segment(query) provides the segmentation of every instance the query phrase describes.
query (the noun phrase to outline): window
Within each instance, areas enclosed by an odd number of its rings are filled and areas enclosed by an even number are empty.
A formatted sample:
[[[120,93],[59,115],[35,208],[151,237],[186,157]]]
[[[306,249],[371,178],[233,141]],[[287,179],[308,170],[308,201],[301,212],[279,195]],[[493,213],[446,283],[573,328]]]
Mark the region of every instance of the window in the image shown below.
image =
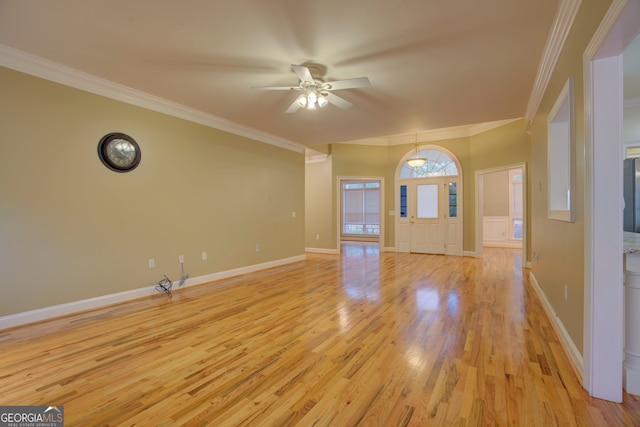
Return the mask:
[[[457,218],[457,182],[449,182],[448,185],[449,195],[448,193],[449,203],[449,218]]]
[[[400,217],[405,218],[407,217],[407,186],[405,185],[401,185],[400,188]]]
[[[509,170],[510,186],[511,186],[509,196],[510,204],[509,213],[511,222],[510,239],[523,240],[523,180],[522,169],[518,168]]]
[[[380,181],[342,181],[342,188],[343,200],[342,207],[343,223],[342,234],[361,235],[369,235],[376,236],[380,234]]]
[[[418,184],[416,191],[417,212],[416,214],[417,218],[422,218],[433,219],[439,217],[438,194],[438,184]]]
[[[405,163],[400,172],[400,178],[420,178],[444,176],[456,176],[459,174],[455,162],[444,152],[436,150],[422,150],[418,152],[418,156],[427,158],[427,162],[423,166],[414,168]]]
[[[572,79],[569,79],[562,90],[548,117],[548,217],[552,219],[573,222],[573,157],[574,153],[573,106],[572,96],[573,98]]]

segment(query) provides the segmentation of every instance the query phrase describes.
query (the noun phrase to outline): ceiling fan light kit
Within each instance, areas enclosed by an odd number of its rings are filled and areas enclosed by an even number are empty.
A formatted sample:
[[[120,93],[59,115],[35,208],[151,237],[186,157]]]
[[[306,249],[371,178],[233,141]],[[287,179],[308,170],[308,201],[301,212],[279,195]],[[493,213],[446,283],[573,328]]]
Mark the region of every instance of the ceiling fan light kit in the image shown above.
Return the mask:
[[[326,95],[321,93],[314,89],[309,89],[306,93],[299,96],[296,101],[297,105],[301,108],[305,108],[309,110],[315,110],[316,106],[321,108],[327,105],[328,101]]]
[[[308,110],[314,110],[318,107],[322,108],[330,103],[342,109],[347,109],[353,105],[344,99],[331,92],[337,90],[369,87],[371,85],[369,79],[365,77],[327,82],[313,76],[309,68],[305,66],[295,65],[291,65],[292,68],[299,78],[299,82],[297,86],[264,86],[254,87],[254,89],[263,90],[291,90],[303,92],[293,102],[284,113],[292,113],[296,111],[300,108],[304,108]]]

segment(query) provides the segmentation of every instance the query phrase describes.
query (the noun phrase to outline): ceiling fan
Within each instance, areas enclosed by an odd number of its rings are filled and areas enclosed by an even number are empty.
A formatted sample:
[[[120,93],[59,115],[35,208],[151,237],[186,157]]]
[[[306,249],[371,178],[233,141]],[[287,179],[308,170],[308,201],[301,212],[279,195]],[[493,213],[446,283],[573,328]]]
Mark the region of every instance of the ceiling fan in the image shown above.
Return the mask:
[[[310,67],[299,65],[291,65],[292,68],[299,78],[299,82],[297,86],[263,86],[253,87],[253,89],[264,90],[290,90],[302,92],[284,113],[294,113],[300,108],[305,108],[312,111],[318,107],[323,107],[330,103],[345,110],[353,105],[349,102],[333,93],[331,91],[368,87],[372,85],[367,77],[363,77],[326,82],[318,75],[314,76],[311,70],[318,71],[315,67]]]

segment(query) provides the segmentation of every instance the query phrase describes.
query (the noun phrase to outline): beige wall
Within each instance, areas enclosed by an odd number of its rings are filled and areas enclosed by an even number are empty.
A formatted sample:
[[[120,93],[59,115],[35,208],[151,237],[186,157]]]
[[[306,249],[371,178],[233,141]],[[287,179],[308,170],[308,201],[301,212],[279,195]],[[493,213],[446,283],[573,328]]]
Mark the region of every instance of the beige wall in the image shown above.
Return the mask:
[[[330,155],[325,161],[307,164],[305,170],[305,219],[305,247],[310,248],[330,249],[335,236],[332,230],[331,218],[336,215],[332,208],[332,204],[327,202],[332,200],[333,185],[331,180],[332,174],[332,163]]]
[[[0,305],[1,316],[153,285],[166,274],[175,279],[180,277],[179,254],[185,255],[185,272],[194,277],[304,254],[304,154],[286,150],[53,83],[0,67],[0,117],[2,164],[0,168],[0,270],[2,274]],[[104,134],[116,131],[124,132],[136,139],[143,151],[140,167],[129,173],[115,173],[103,166],[97,155],[97,143]],[[155,258],[156,269],[148,269],[148,258]],[[201,251],[209,253],[206,261],[201,260]]]
[[[336,182],[337,176],[364,177],[380,176],[385,178],[385,206],[383,210],[385,225],[385,247],[395,247],[395,217],[388,214],[395,209],[395,178],[398,166],[403,158],[413,149],[413,144],[397,145],[387,147],[346,144],[333,144],[331,148],[331,173],[325,168],[323,174],[318,174],[318,167],[314,166],[312,176],[307,165],[307,179],[323,180],[323,186],[329,185],[332,189],[331,197],[325,192],[320,195],[315,193],[307,193],[307,207],[315,206],[318,210],[330,205],[332,214],[329,218],[317,218],[318,222],[313,225],[319,229],[331,229],[331,239],[322,241],[321,247],[312,237],[317,233],[307,230],[306,246],[333,250],[337,248]],[[530,138],[526,133],[524,120],[519,120],[474,136],[419,143],[423,146],[443,147],[453,153],[458,159],[462,167],[464,191],[463,198],[464,210],[463,251],[475,252],[475,171],[529,162],[530,156]]]
[[[485,191],[483,193],[483,216],[509,216],[509,171],[507,170],[484,174],[484,182],[483,183]]]
[[[583,348],[584,264],[584,173],[584,127],[583,54],[596,29],[611,3],[611,0],[583,0],[579,11],[531,127],[532,151],[531,184],[532,226],[535,231],[532,235],[531,249],[539,255],[539,259],[533,263],[532,271],[550,303],[577,347],[581,352]],[[575,222],[566,222],[547,219],[548,200],[547,157],[547,117],[562,88],[570,76],[574,79],[575,133],[575,207]],[[568,287],[568,301],[564,299],[564,286]]]

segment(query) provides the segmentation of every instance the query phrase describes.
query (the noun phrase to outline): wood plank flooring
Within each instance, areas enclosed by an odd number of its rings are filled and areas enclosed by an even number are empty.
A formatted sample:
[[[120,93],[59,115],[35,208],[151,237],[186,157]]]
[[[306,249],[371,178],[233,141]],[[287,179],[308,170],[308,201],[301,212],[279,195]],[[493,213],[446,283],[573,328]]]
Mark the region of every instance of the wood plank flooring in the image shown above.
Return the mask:
[[[29,326],[0,331],[0,405],[65,405],[66,426],[437,426],[640,426],[640,397],[625,394],[623,405],[590,398],[580,385],[522,269],[520,251],[487,249],[483,259],[378,252],[377,245],[345,244],[341,255],[308,254],[306,261],[174,292],[172,300],[161,295]]]

